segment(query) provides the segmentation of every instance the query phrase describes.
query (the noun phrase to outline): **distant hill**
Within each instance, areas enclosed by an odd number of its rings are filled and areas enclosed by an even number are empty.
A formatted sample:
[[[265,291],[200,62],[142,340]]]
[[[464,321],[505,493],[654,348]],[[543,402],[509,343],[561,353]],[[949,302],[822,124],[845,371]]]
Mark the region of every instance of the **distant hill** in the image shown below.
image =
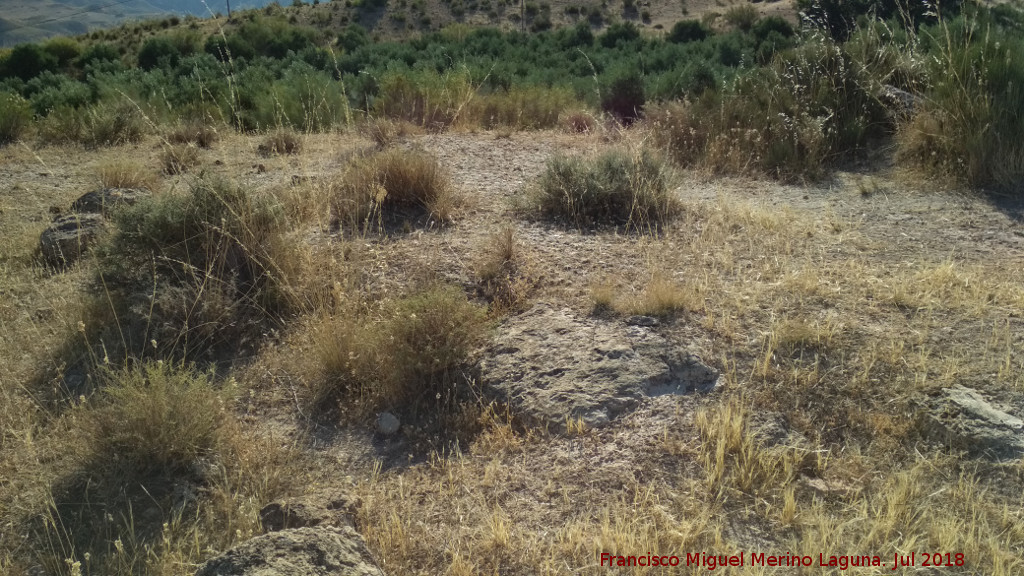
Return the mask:
[[[203,17],[219,12],[227,13],[226,0],[139,0],[3,0],[3,10],[0,19],[0,46],[11,46],[19,43],[42,40],[53,36],[82,34],[94,29],[111,27],[126,21],[177,15],[181,16],[190,14]],[[231,10],[260,7],[270,4],[273,0],[231,0]]]

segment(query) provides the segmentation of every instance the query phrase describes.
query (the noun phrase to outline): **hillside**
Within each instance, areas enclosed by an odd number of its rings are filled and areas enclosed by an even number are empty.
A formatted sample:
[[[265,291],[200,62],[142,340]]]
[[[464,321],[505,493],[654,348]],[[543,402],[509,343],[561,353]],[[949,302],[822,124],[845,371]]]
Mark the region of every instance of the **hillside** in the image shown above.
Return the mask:
[[[532,29],[572,25],[582,21],[590,22],[597,27],[620,20],[631,21],[654,30],[665,29],[683,17],[699,19],[710,13],[722,14],[732,5],[712,0],[690,0],[684,3],[673,0],[645,0],[638,3],[627,2],[620,6],[580,0],[514,3],[510,0],[457,1],[445,0],[395,0],[381,3],[336,2],[305,3],[298,7],[286,2],[284,11],[301,22],[321,28],[341,25],[354,21],[387,37],[402,37],[414,32],[439,29],[451,23],[460,22],[475,26],[496,26],[508,29],[519,29],[525,24]],[[40,2],[12,1],[0,21],[0,47],[41,40],[60,35],[79,35],[102,29],[109,29],[105,35],[119,35],[115,29],[120,23],[160,19],[171,15],[209,17],[214,13],[227,14],[226,5],[205,3],[201,0],[133,0],[112,4],[90,3],[83,0],[44,0]],[[780,0],[755,5],[762,15],[778,15],[795,22],[796,16],[792,0]],[[232,10],[239,13],[273,3],[267,0],[235,0]]]
[[[57,36],[73,36],[99,29],[111,28],[128,21],[137,21],[175,15],[179,16],[192,15],[203,17],[219,12],[227,13],[226,5],[200,0],[62,0],[9,0],[4,2],[3,14],[0,18],[0,47],[9,46],[25,42],[34,42]],[[268,4],[271,0],[235,0],[232,9],[258,8]]]

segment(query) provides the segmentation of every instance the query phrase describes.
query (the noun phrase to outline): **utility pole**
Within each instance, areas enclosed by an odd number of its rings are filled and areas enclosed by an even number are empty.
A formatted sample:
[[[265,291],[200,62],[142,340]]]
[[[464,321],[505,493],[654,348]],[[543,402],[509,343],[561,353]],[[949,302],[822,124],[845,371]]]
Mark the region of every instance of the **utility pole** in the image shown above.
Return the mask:
[[[226,0],[227,5],[228,17],[228,21],[232,20],[231,19],[231,15],[230,0]]]

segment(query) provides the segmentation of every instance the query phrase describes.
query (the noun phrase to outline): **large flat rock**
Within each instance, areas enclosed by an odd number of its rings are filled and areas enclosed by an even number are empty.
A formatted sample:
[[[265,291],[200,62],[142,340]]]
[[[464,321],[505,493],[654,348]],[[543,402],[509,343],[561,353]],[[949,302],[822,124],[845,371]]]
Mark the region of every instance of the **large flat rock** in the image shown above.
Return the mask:
[[[599,427],[637,408],[645,398],[658,395],[710,391],[716,386],[719,374],[684,349],[656,333],[654,327],[644,323],[616,321],[577,316],[571,310],[555,308],[547,304],[538,304],[524,314],[509,319],[504,323],[481,363],[481,380],[485,389],[530,421],[554,431],[565,431],[568,421],[581,419],[587,426]]]

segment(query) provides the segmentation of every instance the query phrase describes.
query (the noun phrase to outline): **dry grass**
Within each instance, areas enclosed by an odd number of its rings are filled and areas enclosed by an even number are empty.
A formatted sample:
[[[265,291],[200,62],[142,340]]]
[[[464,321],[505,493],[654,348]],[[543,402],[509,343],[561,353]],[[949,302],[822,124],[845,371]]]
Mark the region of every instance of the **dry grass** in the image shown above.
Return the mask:
[[[393,149],[354,160],[332,189],[332,211],[336,218],[345,225],[364,229],[376,219],[379,225],[389,213],[400,211],[424,212],[432,219],[438,222],[447,222],[453,218],[458,204],[458,199],[447,171],[431,156],[422,152]]]
[[[407,137],[414,134],[422,133],[422,129],[415,125],[405,121],[399,120],[393,120],[386,118],[368,118],[366,122],[360,126],[360,131],[374,141],[378,148],[382,150]]]
[[[287,155],[295,155],[301,153],[303,146],[302,136],[297,132],[290,128],[279,128],[268,135],[258,147],[258,152],[264,156]]]
[[[526,308],[530,296],[538,284],[527,248],[520,241],[513,226],[508,225],[491,235],[482,249],[482,253],[476,266],[476,274],[482,295],[491,302],[495,312],[511,312],[520,311]]]
[[[549,161],[546,171],[537,179],[528,195],[528,208],[546,217],[557,219],[576,227],[622,226],[629,230],[650,231],[669,220],[678,212],[679,204],[673,190],[674,176],[671,168],[660,156],[644,148],[634,150],[618,149],[605,152],[593,158],[556,156]]]
[[[201,148],[208,149],[218,140],[218,134],[216,129],[208,123],[202,122],[192,122],[190,123],[183,123],[172,130],[166,135],[166,139],[170,144],[177,145],[193,145]]]
[[[97,176],[103,188],[135,188],[149,190],[154,190],[156,183],[156,176],[139,163],[123,160],[112,160],[100,164],[96,170]]]
[[[565,131],[572,133],[582,134],[594,132],[598,127],[598,120],[591,113],[584,111],[573,111],[563,114],[559,121],[560,124]]]
[[[480,343],[487,329],[486,315],[482,308],[467,301],[465,294],[453,287],[438,286],[392,302],[388,302],[378,319],[354,317],[350,311],[327,317],[316,327],[316,354],[321,370],[319,375],[308,382],[307,401],[314,411],[329,411],[338,406],[337,400],[357,411],[361,408],[405,408],[424,403],[447,409],[457,406],[462,397],[457,388],[467,380],[466,363],[473,348]]]
[[[200,161],[198,150],[194,145],[174,145],[166,148],[162,154],[160,159],[161,169],[164,174],[171,175],[181,174],[187,172],[198,165]]]
[[[106,365],[110,388],[73,407],[61,380],[66,340],[91,336],[97,317],[83,309],[94,261],[59,276],[42,272],[31,258],[41,225],[19,216],[67,202],[20,194],[1,199],[0,294],[0,514],[0,571],[21,576],[37,563],[50,573],[122,574],[178,574],[260,530],[256,511],[271,498],[318,489],[354,490],[362,499],[356,523],[389,574],[608,574],[598,555],[754,550],[818,554],[877,554],[887,560],[911,550],[965,554],[966,567],[936,572],[1014,575],[1024,570],[1024,526],[1019,497],[1024,465],[967,458],[928,441],[913,421],[922,394],[955,384],[974,385],[993,398],[1017,398],[1024,389],[1018,313],[1024,306],[1020,269],[922,240],[893,255],[882,224],[753,201],[748,190],[682,204],[658,235],[564,234],[543,240],[582,257],[572,282],[592,280],[594,307],[677,319],[654,329],[690,343],[723,372],[723,392],[668,402],[610,429],[587,429],[572,421],[567,437],[527,430],[497,407],[481,411],[472,396],[472,356],[489,325],[483,309],[458,288],[418,290],[413,272],[394,261],[397,246],[418,255],[427,234],[341,239],[321,233],[328,204],[336,211],[340,184],[309,181],[270,192],[215,186],[188,195],[169,190],[155,211],[131,220],[119,258],[141,284],[137,308],[170,312],[169,298],[190,313],[238,298],[237,273],[249,266],[259,279],[253,292],[241,290],[251,314],[275,310],[276,295],[318,302],[313,313],[245,332],[268,347],[241,353],[250,370],[225,367],[216,378],[169,361],[125,370]],[[383,470],[346,461],[348,446],[295,447],[279,426],[307,413],[303,396],[316,405],[396,409],[406,431],[407,414],[448,413],[447,423],[483,431],[441,456],[412,443],[400,445],[402,464]],[[454,257],[438,265],[446,272],[455,267],[501,295],[515,278],[544,276],[543,297],[570,306],[586,302],[565,297],[545,248],[525,244],[510,225],[475,245],[478,228],[450,227]],[[237,353],[240,316],[188,316],[190,344],[228,343]],[[383,154],[356,159],[344,185],[368,194],[389,183]],[[426,211],[419,200],[388,207],[385,195],[375,208]],[[183,507],[170,486],[176,482],[197,496]],[[176,289],[153,288],[154,265],[161,279],[181,280]],[[310,278],[289,267],[311,261],[318,267]],[[867,202],[854,188],[831,192]],[[305,257],[287,249],[317,243]],[[787,573],[755,566],[743,574]],[[654,569],[627,568],[619,573],[654,574]],[[141,478],[142,492],[123,480]],[[420,460],[404,463],[406,449]]]

